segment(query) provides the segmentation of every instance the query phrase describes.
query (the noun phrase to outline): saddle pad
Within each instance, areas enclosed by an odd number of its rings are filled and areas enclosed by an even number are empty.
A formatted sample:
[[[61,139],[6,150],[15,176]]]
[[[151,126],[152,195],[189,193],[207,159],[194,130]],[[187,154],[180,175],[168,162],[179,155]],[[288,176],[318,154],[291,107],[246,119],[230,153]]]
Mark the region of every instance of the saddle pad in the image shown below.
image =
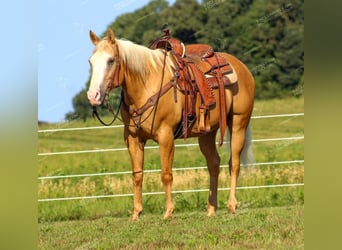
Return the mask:
[[[232,65],[230,65],[231,69],[231,71],[223,73],[223,80],[224,86],[228,86],[228,85],[236,83],[238,80],[238,78],[235,70]],[[208,80],[212,88],[217,88],[218,86],[218,84],[214,75],[210,74],[205,74],[205,76]]]

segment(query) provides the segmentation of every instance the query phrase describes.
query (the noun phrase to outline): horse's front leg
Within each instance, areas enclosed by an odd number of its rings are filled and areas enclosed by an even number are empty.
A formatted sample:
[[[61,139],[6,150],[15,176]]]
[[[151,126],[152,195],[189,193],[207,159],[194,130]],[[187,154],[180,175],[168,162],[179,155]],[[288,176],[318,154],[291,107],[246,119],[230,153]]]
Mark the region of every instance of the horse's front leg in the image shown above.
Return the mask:
[[[174,205],[172,201],[172,194],[171,196],[173,178],[172,171],[172,167],[174,155],[174,149],[175,149],[173,136],[172,131],[169,131],[169,133],[165,133],[164,132],[162,136],[159,136],[159,140],[161,163],[162,167],[161,172],[161,179],[164,186],[165,193],[166,197],[166,204],[165,209],[166,209],[164,217],[165,219],[169,219],[172,218],[173,213],[174,209]]]
[[[126,131],[125,140],[130,156],[132,165],[132,172],[134,199],[134,205],[133,209],[132,220],[137,220],[143,209],[142,202],[142,193],[143,173],[144,151],[145,141],[140,138],[132,135],[127,133]]]

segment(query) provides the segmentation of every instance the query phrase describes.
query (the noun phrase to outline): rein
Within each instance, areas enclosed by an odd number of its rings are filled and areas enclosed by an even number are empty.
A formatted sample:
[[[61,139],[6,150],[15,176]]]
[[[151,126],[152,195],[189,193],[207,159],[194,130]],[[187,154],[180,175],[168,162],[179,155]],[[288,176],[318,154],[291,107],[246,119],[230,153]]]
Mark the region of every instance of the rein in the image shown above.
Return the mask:
[[[167,48],[167,44],[165,44],[164,55],[163,65],[162,74],[161,82],[159,90],[159,94],[154,108],[154,113],[152,121],[151,130],[151,132],[152,134],[155,117],[156,111],[159,101],[160,98],[162,94],[161,95],[163,81],[164,79],[165,70],[166,60],[167,53],[166,48]]]
[[[110,123],[106,123],[102,120],[97,111],[97,107],[95,106],[91,107],[93,108],[93,112],[92,115],[94,119],[96,117],[101,124],[105,126],[111,126],[117,118],[121,121],[123,120],[118,117],[119,111],[123,101],[123,93],[121,92],[120,102],[118,108],[116,112],[114,112],[114,110],[107,99],[108,95],[109,97],[108,93],[106,93],[106,97],[107,107],[109,111],[113,114],[113,119]]]

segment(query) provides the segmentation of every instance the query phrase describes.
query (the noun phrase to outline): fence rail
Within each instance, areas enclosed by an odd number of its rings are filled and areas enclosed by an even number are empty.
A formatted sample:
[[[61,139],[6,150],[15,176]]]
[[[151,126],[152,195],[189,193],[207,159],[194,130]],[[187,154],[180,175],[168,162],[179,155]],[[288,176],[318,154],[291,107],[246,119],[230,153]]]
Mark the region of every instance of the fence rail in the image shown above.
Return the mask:
[[[73,200],[92,199],[105,198],[126,197],[130,197],[134,195],[133,193],[128,193],[130,194],[119,194],[105,195],[89,196],[73,197],[55,198],[39,199],[38,202],[59,201],[68,201]],[[237,189],[253,189],[270,188],[289,187],[293,187],[304,186],[304,183],[294,183],[290,184],[277,184],[269,185],[251,186],[237,187]],[[207,192],[209,191],[208,187],[207,189],[203,189],[183,190],[178,190],[172,191],[172,194],[183,193]],[[165,194],[165,192],[164,192],[158,191],[160,192],[146,192],[141,194],[145,196],[148,195],[156,195]],[[230,190],[230,188],[218,188],[218,191],[223,191]]]
[[[89,177],[102,176],[115,175],[119,175],[132,174],[132,171],[121,171],[119,172],[107,172],[103,173],[81,174],[65,175],[53,176],[46,176],[38,177],[38,180],[56,179],[73,178]],[[285,161],[269,162],[265,162],[246,164],[241,164],[242,167],[255,166],[275,165],[288,164],[300,163],[304,163],[304,160],[293,160],[291,161]],[[175,167],[171,170],[176,171],[194,170],[207,169],[207,166],[201,166],[197,167]],[[144,173],[148,173],[161,172],[161,169],[154,169],[150,170],[144,170]],[[220,165],[220,168],[228,168],[227,164],[223,165]]]
[[[121,148],[116,148],[102,149],[86,150],[70,151],[54,152],[38,153],[38,156],[63,155],[64,154],[77,154],[88,153],[109,152],[121,151],[125,151],[127,150],[126,146]],[[298,140],[304,139],[304,136],[297,136],[296,137],[276,138],[258,139],[254,139],[250,140],[253,142],[264,142],[277,141]],[[191,147],[198,146],[198,143],[194,143],[190,144],[176,144],[175,147]],[[160,147],[156,145],[157,146],[145,146],[145,149],[157,149]],[[228,144],[229,142],[225,140],[223,144]]]

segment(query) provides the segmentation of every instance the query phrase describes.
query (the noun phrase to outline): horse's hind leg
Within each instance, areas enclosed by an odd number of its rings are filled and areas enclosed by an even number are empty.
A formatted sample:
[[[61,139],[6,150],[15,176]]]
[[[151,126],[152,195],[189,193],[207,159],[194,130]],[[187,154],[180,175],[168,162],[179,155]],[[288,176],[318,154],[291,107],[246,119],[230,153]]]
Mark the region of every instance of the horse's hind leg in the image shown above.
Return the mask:
[[[216,134],[216,130],[210,133],[202,136],[198,138],[200,148],[202,152],[206,159],[207,164],[210,177],[210,188],[208,201],[207,214],[209,216],[215,215],[216,210],[217,206],[217,196],[218,180],[219,174],[220,158],[216,148],[215,140]]]
[[[249,120],[249,119],[241,115],[233,115],[232,122],[229,122],[229,126],[231,133],[231,138],[230,142],[231,148],[231,154],[229,162],[229,167],[231,179],[230,187],[230,191],[229,198],[227,206],[229,213],[235,214],[236,209],[237,205],[236,192],[237,180],[239,175],[240,169],[240,156],[243,149],[246,135],[246,130]]]

